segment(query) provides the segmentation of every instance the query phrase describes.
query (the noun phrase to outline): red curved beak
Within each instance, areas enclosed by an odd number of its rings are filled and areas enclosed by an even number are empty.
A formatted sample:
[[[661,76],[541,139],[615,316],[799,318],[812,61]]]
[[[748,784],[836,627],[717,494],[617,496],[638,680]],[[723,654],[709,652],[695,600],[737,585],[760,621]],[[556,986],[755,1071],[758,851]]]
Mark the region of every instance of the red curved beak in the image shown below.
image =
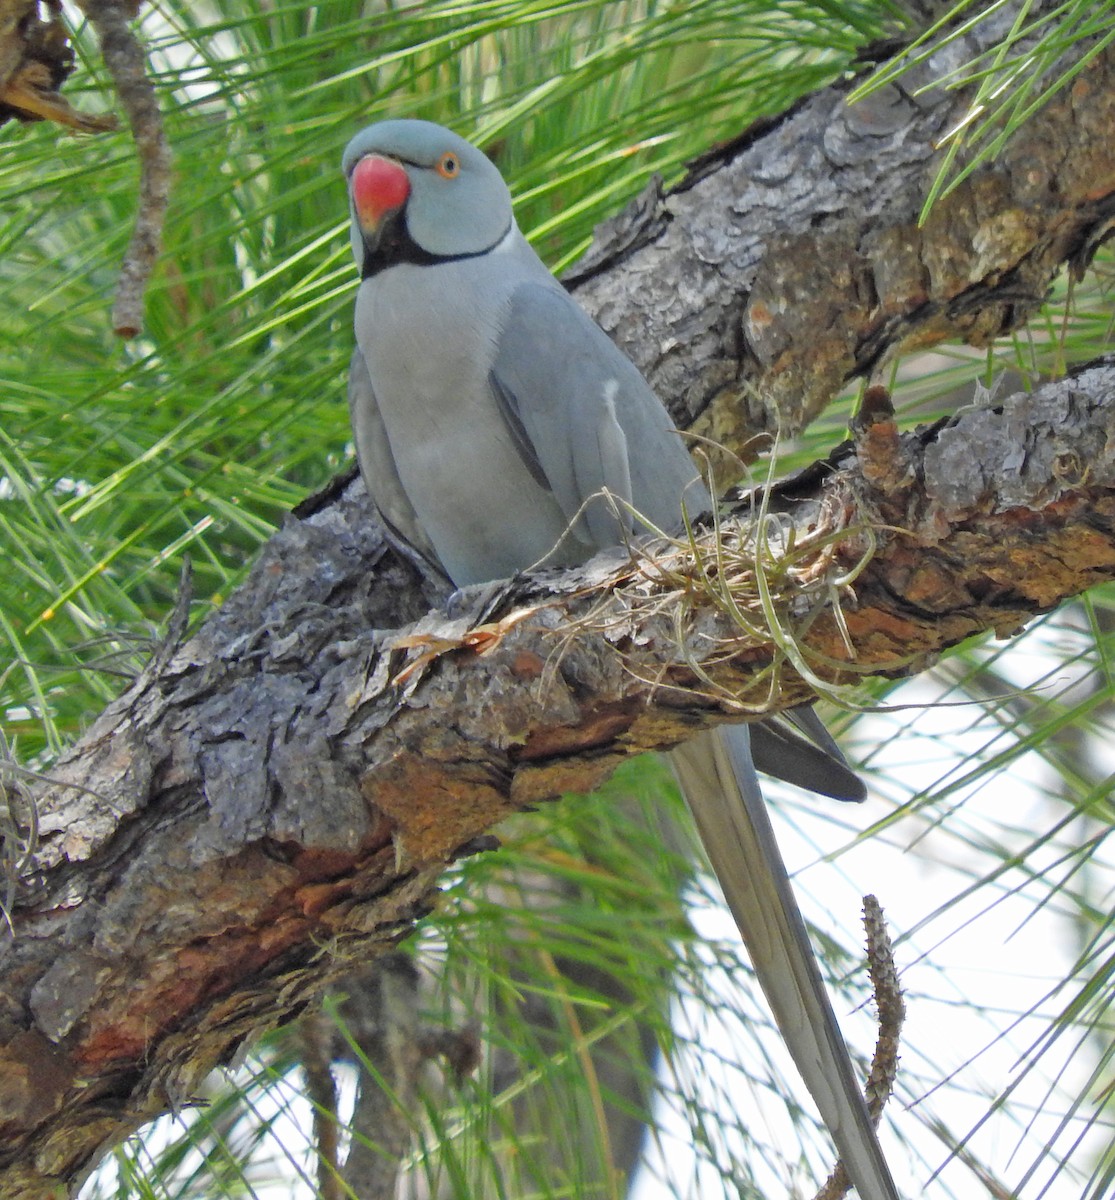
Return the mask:
[[[410,194],[410,183],[405,170],[397,161],[377,155],[368,155],[358,161],[350,176],[350,190],[357,218],[363,233],[373,241],[387,216],[401,208]]]

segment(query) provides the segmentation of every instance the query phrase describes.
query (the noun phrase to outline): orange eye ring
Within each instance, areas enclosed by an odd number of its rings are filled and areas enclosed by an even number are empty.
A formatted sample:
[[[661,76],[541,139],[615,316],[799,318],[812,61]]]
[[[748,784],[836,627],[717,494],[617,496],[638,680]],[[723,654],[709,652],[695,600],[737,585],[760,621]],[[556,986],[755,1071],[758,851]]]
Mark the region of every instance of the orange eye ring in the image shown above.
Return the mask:
[[[435,165],[436,172],[445,179],[455,179],[460,173],[460,158],[453,152],[447,150],[439,159]]]

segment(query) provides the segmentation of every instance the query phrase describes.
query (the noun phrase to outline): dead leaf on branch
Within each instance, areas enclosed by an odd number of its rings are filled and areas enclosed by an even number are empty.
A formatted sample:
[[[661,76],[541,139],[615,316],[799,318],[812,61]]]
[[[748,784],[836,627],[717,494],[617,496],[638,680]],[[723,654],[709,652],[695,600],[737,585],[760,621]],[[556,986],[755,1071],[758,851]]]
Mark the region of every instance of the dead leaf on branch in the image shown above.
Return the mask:
[[[115,116],[83,113],[73,107],[58,91],[74,69],[74,56],[67,31],[62,21],[60,0],[47,0],[48,20],[43,20],[38,0],[0,0],[0,123],[13,118],[23,121],[48,120],[80,132],[95,133],[115,129],[117,124]]]
[[[420,651],[393,677],[392,684],[402,686],[444,654],[461,650],[469,650],[480,656],[495,649],[512,629],[537,611],[539,606],[520,607],[499,620],[464,629],[459,633],[453,630],[454,622],[446,622],[444,632],[437,630],[424,631],[400,637],[391,642],[391,650]]]

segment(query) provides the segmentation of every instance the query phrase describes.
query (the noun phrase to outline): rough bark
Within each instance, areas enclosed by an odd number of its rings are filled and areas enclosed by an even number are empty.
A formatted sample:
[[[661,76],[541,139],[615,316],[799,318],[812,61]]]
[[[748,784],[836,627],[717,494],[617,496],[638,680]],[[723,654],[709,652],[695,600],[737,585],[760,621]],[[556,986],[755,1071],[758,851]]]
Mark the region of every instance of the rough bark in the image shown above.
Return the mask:
[[[294,516],[268,546],[246,585],[185,642],[169,644],[38,789],[42,845],[13,912],[14,936],[4,945],[0,1005],[0,1193],[17,1200],[69,1189],[104,1147],[143,1120],[189,1099],[203,1075],[261,1027],[295,1015],[333,978],[404,937],[431,903],[440,869],[510,810],[595,785],[625,755],[672,744],[724,714],[724,696],[785,706],[808,696],[788,644],[742,635],[717,604],[686,590],[687,636],[679,649],[673,618],[680,577],[663,579],[661,555],[638,566],[619,553],[570,574],[532,577],[491,596],[466,598],[455,622],[435,614],[414,628],[408,677],[395,634],[437,598],[385,544],[356,482]],[[960,335],[978,341],[1018,321],[1039,300],[1058,262],[1084,259],[1109,226],[1114,183],[1109,53],[1071,95],[1045,109],[1007,160],[976,175],[923,231],[911,223],[934,167],[932,139],[957,110],[954,96],[895,102],[893,125],[845,107],[843,88],[832,88],[711,159],[667,203],[673,217],[651,244],[597,266],[578,290],[672,399],[718,437],[738,445],[744,427],[805,421],[843,380],[898,349]],[[803,635],[811,669],[834,680],[920,669],[942,650],[984,630],[1001,633],[1115,573],[1114,366],[1104,363],[1040,392],[961,412],[946,427],[901,435],[883,405],[864,415],[854,444],[781,490],[775,502],[815,552],[776,572],[781,618]],[[860,562],[873,536],[879,548],[852,585],[831,582]],[[749,547],[734,558],[746,605]]]
[[[964,118],[971,94],[968,89],[918,91],[1001,40],[1018,13],[1011,4],[901,81],[852,106],[845,101],[854,81],[819,91],[791,110],[708,154],[669,196],[652,187],[632,208],[598,234],[598,243],[569,279],[578,298],[643,370],[678,422],[745,456],[754,456],[757,431],[800,430],[848,380],[865,376],[900,354],[953,340],[979,346],[1020,325],[1038,309],[1062,264],[1083,265],[1110,231],[1115,213],[1115,49],[1109,48],[1011,140],[995,164],[976,172],[933,208],[923,227],[916,222],[941,162],[937,141]]]

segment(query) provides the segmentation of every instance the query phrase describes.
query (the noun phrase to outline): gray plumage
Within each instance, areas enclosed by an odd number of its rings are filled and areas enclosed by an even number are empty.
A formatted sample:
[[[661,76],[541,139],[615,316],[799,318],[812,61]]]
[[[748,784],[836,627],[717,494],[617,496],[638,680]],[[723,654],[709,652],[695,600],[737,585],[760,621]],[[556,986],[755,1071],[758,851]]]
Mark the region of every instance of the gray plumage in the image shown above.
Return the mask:
[[[406,120],[375,124],[354,137],[343,158],[352,212],[352,245],[360,273],[349,394],[358,458],[371,497],[392,532],[459,586],[506,577],[537,564],[572,565],[638,531],[632,511],[661,528],[678,528],[684,509],[695,515],[710,505],[682,439],[637,369],[567,295],[526,242],[513,220],[509,193],[497,170],[480,151],[439,125]],[[672,754],[676,771],[780,1029],[863,1200],[897,1200],[897,1194],[868,1116],[771,829],[751,756],[767,771],[836,798],[861,799],[864,790],[813,713],[804,709],[787,720],[724,728],[703,734]]]

